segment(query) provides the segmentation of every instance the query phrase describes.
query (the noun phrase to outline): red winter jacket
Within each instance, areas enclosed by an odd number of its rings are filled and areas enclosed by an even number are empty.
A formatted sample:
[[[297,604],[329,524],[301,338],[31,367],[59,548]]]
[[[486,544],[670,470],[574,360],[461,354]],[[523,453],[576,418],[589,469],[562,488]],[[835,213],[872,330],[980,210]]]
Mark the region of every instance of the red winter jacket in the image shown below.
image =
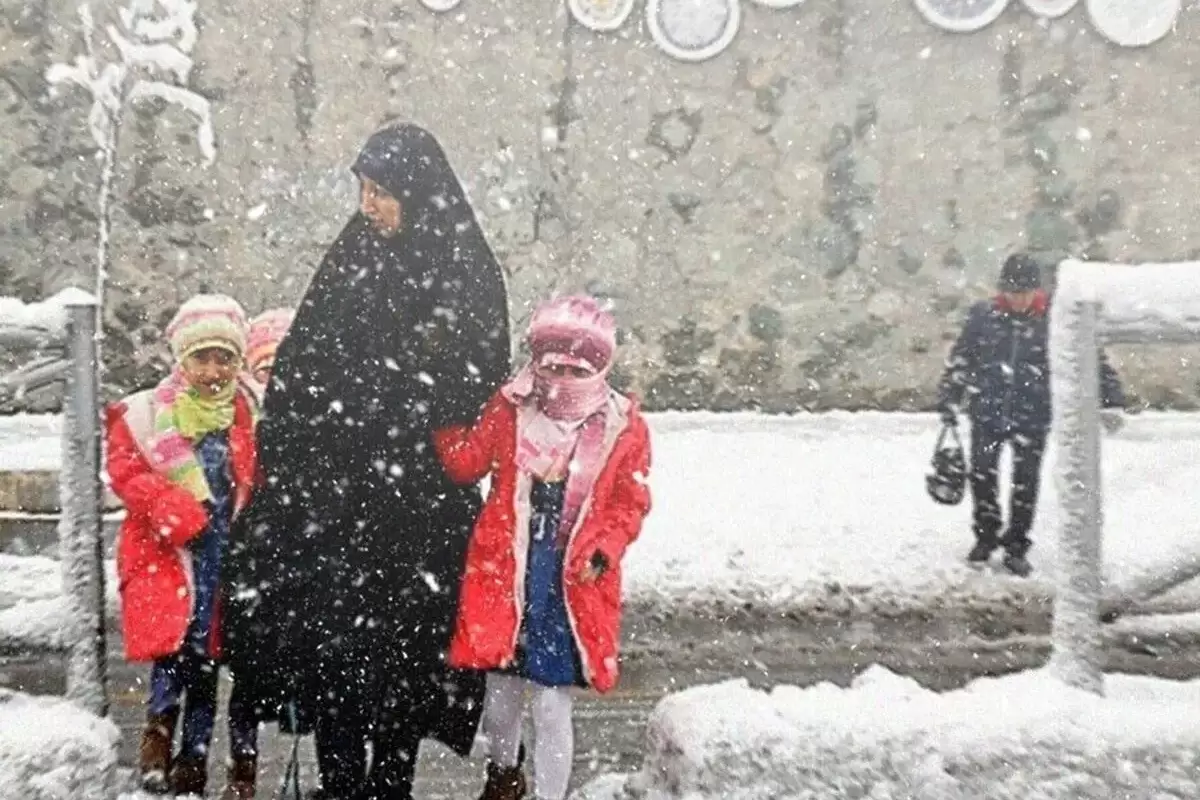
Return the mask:
[[[524,571],[529,543],[531,476],[515,467],[518,414],[527,414],[498,392],[488,404],[474,427],[445,429],[434,433],[436,448],[450,478],[461,484],[475,483],[491,472],[492,485],[470,541],[449,662],[454,667],[485,670],[507,667],[514,658],[524,606]],[[634,403],[615,394],[605,441],[606,460],[567,543],[564,580],[567,609],[587,682],[601,693],[616,685],[621,605],[621,561],[627,547],[637,538],[651,502],[647,481],[650,464],[649,430]],[[609,568],[594,582],[584,582],[580,579],[596,552],[604,555]]]
[[[153,431],[153,406],[150,392],[141,392],[109,407],[106,414],[106,467],[113,492],[122,500],[127,514],[119,532],[117,564],[125,652],[128,661],[152,661],[177,653],[182,644],[192,617],[193,603],[191,557],[185,545],[208,527],[208,514],[202,503],[152,468],[145,454]],[[240,393],[235,398],[234,424],[230,432],[231,475],[234,488],[234,514],[246,505],[254,482],[256,457],[252,414],[248,400]],[[214,658],[220,658],[220,601],[214,611],[210,652]]]

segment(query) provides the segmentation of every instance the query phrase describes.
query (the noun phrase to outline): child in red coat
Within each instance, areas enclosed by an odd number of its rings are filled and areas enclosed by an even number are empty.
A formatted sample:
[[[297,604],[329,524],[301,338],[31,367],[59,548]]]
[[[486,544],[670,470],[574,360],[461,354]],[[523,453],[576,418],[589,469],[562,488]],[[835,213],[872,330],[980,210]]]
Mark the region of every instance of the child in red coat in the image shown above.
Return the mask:
[[[239,379],[246,343],[246,316],[235,300],[219,295],[199,295],[183,305],[166,331],[178,368],[153,390],[136,393],[107,410],[106,465],[111,485],[127,511],[118,539],[118,572],[125,651],[128,660],[152,662],[147,718],[138,758],[143,788],[151,793],[202,794],[206,786],[207,754],[215,720],[220,643],[219,564],[233,517],[247,503],[255,475],[255,399]],[[254,796],[257,724],[252,710],[242,703],[236,685],[230,705],[232,764],[225,799],[240,800]],[[172,739],[183,704],[181,750],[172,760]]]
[[[259,391],[259,396],[265,395],[279,346],[285,338],[294,318],[294,311],[284,308],[277,308],[265,311],[250,321],[248,331],[246,358],[246,371],[253,381],[253,388]]]
[[[534,312],[527,338],[532,360],[490,400],[473,428],[438,431],[434,440],[449,477],[458,483],[474,483],[491,474],[491,487],[470,542],[449,660],[454,667],[489,670],[482,726],[490,750],[485,800],[523,798],[526,785],[518,763],[524,694],[533,694],[535,795],[542,800],[566,798],[573,754],[571,686],[588,686],[605,693],[616,685],[621,604],[621,561],[628,545],[636,539],[651,503],[647,480],[650,461],[649,430],[633,402],[610,387],[608,379],[616,344],[615,320],[591,298],[573,297],[551,301]]]

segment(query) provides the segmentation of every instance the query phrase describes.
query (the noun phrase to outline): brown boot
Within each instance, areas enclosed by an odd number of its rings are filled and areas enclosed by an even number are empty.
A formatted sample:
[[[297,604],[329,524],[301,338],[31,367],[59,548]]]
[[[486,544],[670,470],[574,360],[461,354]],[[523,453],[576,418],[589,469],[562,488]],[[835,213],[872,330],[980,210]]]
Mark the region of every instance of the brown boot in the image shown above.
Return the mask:
[[[254,800],[256,788],[256,757],[236,757],[232,760],[228,773],[227,784],[222,795],[222,800]]]
[[[176,796],[187,795],[203,796],[207,782],[207,767],[205,759],[192,756],[180,756],[174,762],[170,771],[170,781],[171,789]]]
[[[164,714],[149,714],[142,733],[139,749],[139,768],[141,789],[147,793],[157,795],[164,795],[170,793],[170,785],[168,781],[168,772],[170,768],[172,742],[178,715],[177,711]]]
[[[485,789],[478,800],[523,800],[526,795],[527,788],[525,776],[521,766],[505,768],[489,761],[487,768]]]

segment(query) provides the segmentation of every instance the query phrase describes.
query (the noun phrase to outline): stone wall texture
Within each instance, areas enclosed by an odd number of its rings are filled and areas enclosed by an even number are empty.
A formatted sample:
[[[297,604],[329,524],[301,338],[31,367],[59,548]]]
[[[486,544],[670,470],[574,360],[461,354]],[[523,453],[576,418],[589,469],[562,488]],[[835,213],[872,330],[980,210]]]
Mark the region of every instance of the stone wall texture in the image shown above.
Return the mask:
[[[115,385],[144,383],[160,368],[158,333],[175,306],[199,288],[235,293],[251,311],[297,300],[317,262],[354,207],[356,186],[345,168],[368,133],[389,120],[417,120],[442,138],[508,271],[514,321],[520,326],[532,302],[552,291],[585,289],[613,299],[626,337],[619,375],[654,408],[928,408],[949,342],[970,302],[988,295],[1003,256],[1015,248],[1031,249],[1051,265],[1066,255],[1127,262],[1200,259],[1200,9],[1185,7],[1172,34],[1146,48],[1122,48],[1101,37],[1082,6],[1056,21],[1039,20],[1014,2],[995,23],[974,34],[942,32],[901,0],[811,0],[786,10],[743,4],[740,31],[723,54],[697,64],[674,60],[651,42],[641,8],[616,32],[598,33],[579,25],[557,0],[468,0],[440,15],[413,0],[198,0],[199,37],[189,87],[212,103],[218,152],[215,164],[202,166],[188,115],[166,104],[138,106],[125,121],[118,172],[107,346]],[[86,126],[88,99],[80,92],[49,93],[44,70],[79,50],[74,0],[0,0],[0,293],[36,298],[72,282],[90,283],[95,248],[97,159]],[[1153,405],[1193,406],[1200,377],[1196,348],[1144,349],[1114,354],[1136,397]]]

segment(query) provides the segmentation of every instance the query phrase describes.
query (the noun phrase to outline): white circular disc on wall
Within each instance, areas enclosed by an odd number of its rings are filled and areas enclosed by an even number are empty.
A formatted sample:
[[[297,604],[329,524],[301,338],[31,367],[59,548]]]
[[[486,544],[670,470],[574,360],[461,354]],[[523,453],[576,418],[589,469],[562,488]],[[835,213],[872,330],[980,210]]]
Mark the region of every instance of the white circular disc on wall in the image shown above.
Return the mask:
[[[1079,0],[1023,0],[1024,5],[1031,13],[1044,18],[1057,18],[1063,16],[1069,12],[1078,4]]]
[[[625,23],[635,8],[636,0],[567,0],[568,9],[575,20],[588,29],[599,32],[609,32],[617,30]]]
[[[1127,47],[1139,47],[1151,44],[1161,39],[1173,30],[1181,10],[1182,0],[1087,0],[1087,10],[1094,26],[1104,37],[1119,45]]]
[[[792,8],[801,5],[806,0],[754,0],[758,5],[774,9],[781,9]]]
[[[736,36],[740,25],[740,0],[648,0],[646,11],[648,29],[655,43],[670,56],[683,61],[698,62],[714,57],[726,49]]]
[[[1009,0],[914,0],[917,10],[932,24],[944,30],[957,33],[978,31],[997,20],[1006,8]]]
[[[453,10],[460,5],[461,0],[419,0],[428,10],[441,13]]]

